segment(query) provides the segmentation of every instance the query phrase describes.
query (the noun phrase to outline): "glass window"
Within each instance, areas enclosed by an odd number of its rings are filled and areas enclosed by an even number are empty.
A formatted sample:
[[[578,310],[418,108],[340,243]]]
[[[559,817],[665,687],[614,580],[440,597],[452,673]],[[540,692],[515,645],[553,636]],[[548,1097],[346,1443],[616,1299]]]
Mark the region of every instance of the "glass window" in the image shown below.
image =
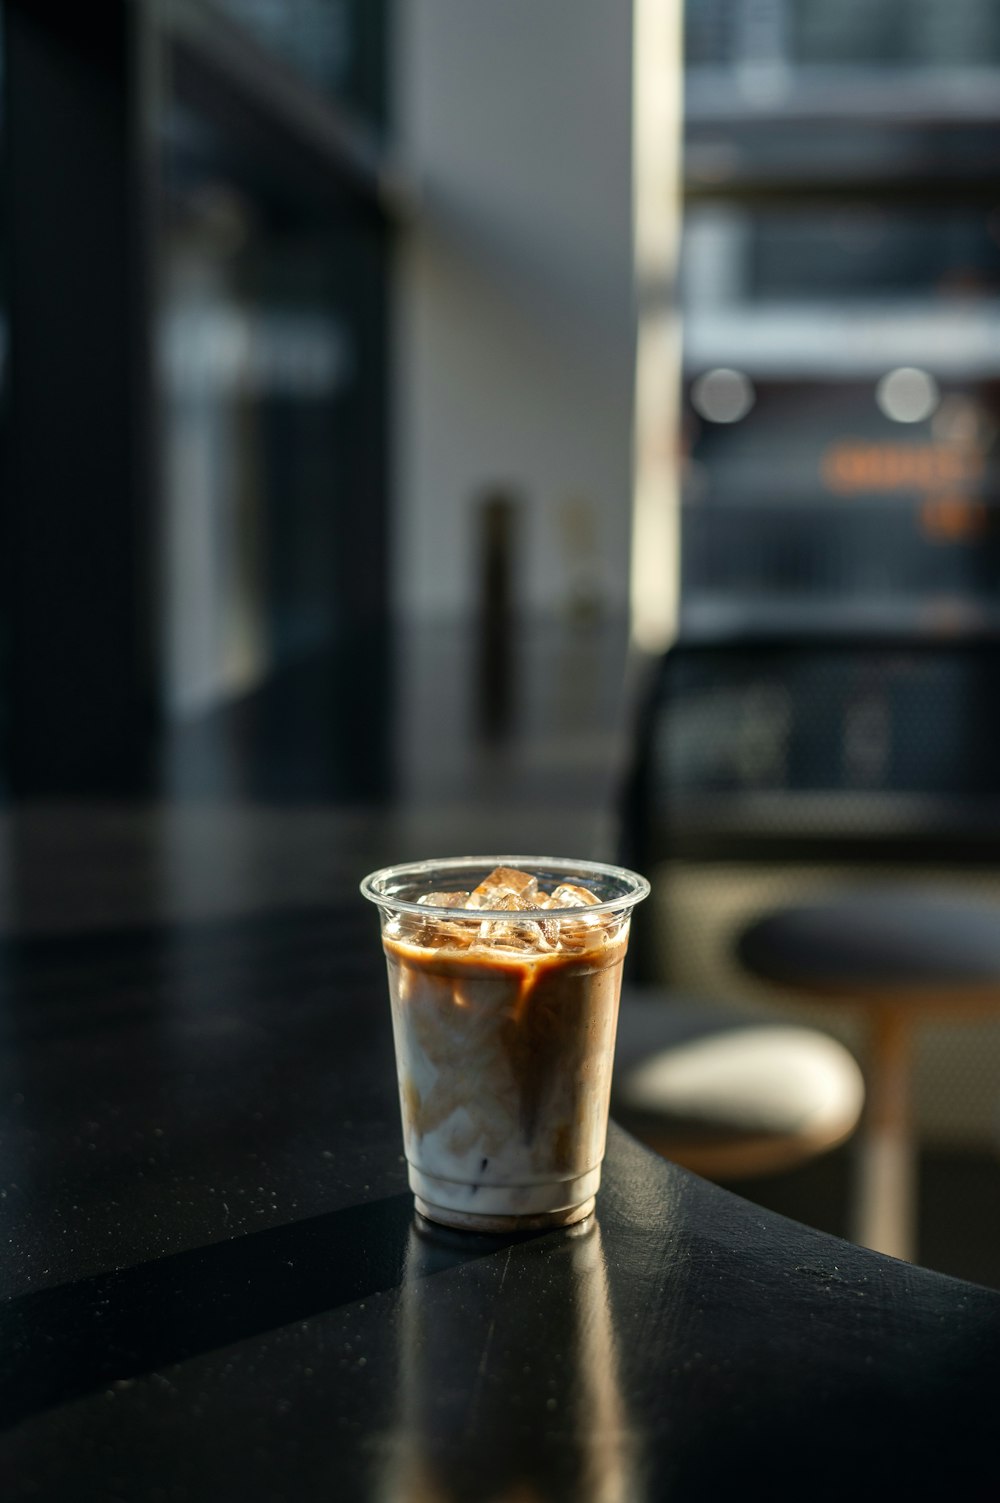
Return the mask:
[[[384,615],[386,498],[385,451],[386,315],[389,228],[377,205],[332,163],[299,150],[294,134],[269,123],[264,150],[252,125],[243,133],[240,113],[189,99],[180,87],[167,104],[163,128],[163,236],[160,252],[158,340],[163,468],[162,627],[165,708],[171,728],[166,776],[174,793],[211,792],[236,786],[300,798],[342,792],[381,777],[380,687],[351,681],[349,640],[366,631],[371,644]]]

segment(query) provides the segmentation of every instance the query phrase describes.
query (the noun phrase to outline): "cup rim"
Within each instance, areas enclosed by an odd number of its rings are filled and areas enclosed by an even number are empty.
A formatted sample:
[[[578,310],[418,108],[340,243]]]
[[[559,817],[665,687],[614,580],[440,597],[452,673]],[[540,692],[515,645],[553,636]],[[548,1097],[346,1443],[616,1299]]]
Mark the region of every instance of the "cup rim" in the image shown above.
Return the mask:
[[[611,877],[621,880],[628,888],[622,895],[585,908],[523,909],[523,918],[538,914],[551,918],[564,915],[578,918],[583,910],[589,918],[629,910],[649,895],[651,883],[639,874],[616,864],[561,857],[514,855],[485,855],[487,856],[442,857],[396,864],[373,871],[363,878],[359,886],[362,895],[381,909],[454,921],[466,917],[477,920],[511,920],[511,911],[448,907],[424,904],[398,897],[384,889],[392,879],[429,875],[438,869],[448,868],[450,872],[504,866],[531,872],[537,868],[564,875]]]

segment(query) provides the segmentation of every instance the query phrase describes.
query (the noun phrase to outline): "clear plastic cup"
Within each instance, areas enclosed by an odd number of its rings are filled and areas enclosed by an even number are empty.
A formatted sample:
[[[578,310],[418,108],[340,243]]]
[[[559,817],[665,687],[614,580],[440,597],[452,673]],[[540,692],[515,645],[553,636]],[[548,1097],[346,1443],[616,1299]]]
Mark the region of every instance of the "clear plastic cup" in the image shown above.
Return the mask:
[[[366,876],[360,890],[379,907],[388,971],[405,1151],[418,1212],[434,1222],[473,1230],[504,1231],[573,1224],[592,1212],[604,1154],[621,978],[632,908],[650,891],[645,878],[619,867],[560,858],[507,856],[444,859],[394,866]],[[531,908],[476,908],[418,901],[430,895],[473,891],[496,867],[531,874],[539,889],[521,896]],[[564,883],[589,890],[599,901],[572,907],[543,906]]]

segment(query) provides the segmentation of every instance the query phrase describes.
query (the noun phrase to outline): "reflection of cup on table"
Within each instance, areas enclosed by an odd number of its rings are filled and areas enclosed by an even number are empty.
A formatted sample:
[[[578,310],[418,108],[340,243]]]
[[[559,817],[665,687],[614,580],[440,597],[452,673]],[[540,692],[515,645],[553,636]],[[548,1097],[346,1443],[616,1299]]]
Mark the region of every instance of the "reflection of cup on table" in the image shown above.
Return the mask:
[[[430,861],[384,869],[365,878],[361,891],[380,908],[389,979],[406,1156],[418,1211],[432,1220],[475,1230],[502,1230],[571,1224],[592,1211],[605,1147],[612,1063],[622,971],[632,907],[650,890],[644,878],[620,868],[553,858],[499,857]]]
[[[490,1238],[472,1239],[414,1218],[400,1295],[396,1421],[376,1449],[382,1458],[377,1496],[386,1503],[469,1503],[473,1500],[543,1500],[550,1503],[631,1503],[644,1496],[640,1450],[622,1390],[614,1317],[597,1216],[545,1239],[544,1253],[525,1240],[496,1237],[489,1257]],[[545,1263],[544,1340],[518,1292],[536,1288],[539,1254]]]

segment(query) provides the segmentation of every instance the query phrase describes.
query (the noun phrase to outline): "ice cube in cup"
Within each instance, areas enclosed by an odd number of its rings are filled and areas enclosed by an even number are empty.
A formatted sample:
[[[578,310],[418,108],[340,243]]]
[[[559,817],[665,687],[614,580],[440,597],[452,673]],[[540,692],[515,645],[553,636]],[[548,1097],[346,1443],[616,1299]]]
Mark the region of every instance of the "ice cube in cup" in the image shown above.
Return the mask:
[[[537,878],[530,874],[507,866],[497,866],[476,886],[470,895],[468,906],[473,909],[500,910],[506,906],[504,900],[511,897],[521,900],[521,906],[529,907],[538,894]]]
[[[592,891],[578,884],[568,883],[562,883],[554,889],[549,898],[546,907],[554,909],[576,908],[597,905],[600,900]]]
[[[456,858],[389,868],[366,877],[361,891],[380,908],[390,990],[405,1151],[417,1208],[428,1219],[471,1229],[496,1230],[571,1224],[592,1211],[604,1152],[617,1009],[631,908],[649,892],[644,878],[620,868],[554,858]],[[430,901],[450,892],[466,894],[464,905]],[[447,920],[427,912],[428,907],[448,907]]]

